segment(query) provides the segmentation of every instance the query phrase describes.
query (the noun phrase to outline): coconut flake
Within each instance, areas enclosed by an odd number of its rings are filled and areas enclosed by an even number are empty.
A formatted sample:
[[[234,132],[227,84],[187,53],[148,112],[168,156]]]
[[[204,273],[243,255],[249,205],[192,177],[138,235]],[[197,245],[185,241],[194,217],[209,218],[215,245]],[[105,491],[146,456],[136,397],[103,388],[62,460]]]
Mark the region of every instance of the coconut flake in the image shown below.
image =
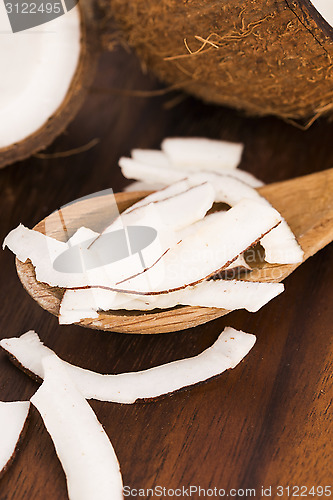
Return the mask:
[[[70,373],[63,362],[55,354],[46,356],[41,360],[44,376],[44,382],[31,399],[31,403],[37,408],[52,439],[59,459],[66,475],[68,493],[70,500],[88,500],[123,499],[122,491],[123,487],[119,464],[110,440],[89,404],[73,382]]]
[[[29,411],[30,403],[26,401],[6,402],[0,402],[0,475],[4,470],[14,455],[16,447],[24,427]]]
[[[113,286],[118,282],[141,273],[147,268],[152,266],[176,243],[174,231],[179,229],[203,217],[212,205],[214,200],[214,190],[208,182],[190,187],[184,182],[166,189],[162,194],[149,196],[147,201],[133,207],[115,220],[104,232],[102,238],[96,238],[96,233],[82,227],[79,244],[77,234],[65,244],[33,230],[28,229],[21,225],[9,234],[4,242],[24,263],[29,257],[35,267],[36,279],[49,285],[67,288],[91,285],[104,286]],[[155,232],[148,242],[141,240],[142,230]],[[115,236],[121,236],[117,231],[122,233],[121,245],[111,245]],[[143,243],[141,248],[136,248],[138,243]],[[106,244],[107,235],[112,238]],[[82,242],[83,236],[87,236],[87,240]]]
[[[146,399],[155,398],[204,381],[221,374],[225,370],[233,368],[246,356],[253,346],[256,340],[254,335],[239,331],[227,326],[212,346],[196,356],[176,361],[138,372],[125,373],[116,375],[104,375],[74,366],[62,360],[67,371],[79,391],[88,399],[131,404],[140,399]],[[41,378],[44,378],[43,358],[55,353],[42,344],[35,332],[30,331],[18,338],[4,339],[0,341],[0,346],[15,358],[23,367]],[[55,396],[64,388],[58,388],[55,380]]]
[[[219,140],[215,140],[204,138],[179,138],[168,138],[164,139],[161,146],[162,150],[166,155],[172,165],[180,168],[184,170],[201,170],[219,171],[222,169],[234,169],[239,165],[244,147],[243,144],[235,143]]]
[[[133,149],[131,152],[131,157],[135,160],[141,163],[148,165],[154,166],[160,168],[168,168],[172,166],[167,156],[164,151],[149,149]]]
[[[3,242],[2,248],[8,247],[17,257],[21,262],[25,262],[26,260],[30,259],[35,266],[43,260],[43,255],[47,252],[47,257],[52,261],[67,248],[66,244],[43,234],[37,231],[30,230],[20,223],[19,226],[11,231],[6,237]]]
[[[209,183],[205,181],[199,183],[194,181],[190,183],[185,179],[149,195],[125,210],[116,221],[106,228],[105,233],[111,230],[121,222],[124,226],[133,224],[140,215],[146,210],[148,206],[155,209],[157,216],[161,219],[161,224],[176,231],[203,218],[207,212],[213,205],[215,196],[213,186]]]
[[[144,182],[149,184],[158,183],[166,186],[183,179],[194,173],[199,172],[196,170],[192,171],[173,168],[161,168],[151,165],[147,165],[130,158],[121,157],[118,163],[121,168],[122,173],[126,178]],[[229,177],[236,178],[245,183],[255,188],[263,186],[263,183],[250,173],[237,168],[238,169],[227,169],[214,173],[222,177]]]
[[[207,188],[208,181],[199,179],[197,180],[182,179],[182,180],[164,187],[157,191],[145,197],[132,205],[123,212],[120,217],[124,217],[125,215],[151,203],[157,204],[163,202],[162,207],[167,202],[176,203],[183,198],[184,205],[181,209],[185,210],[189,208],[185,205],[186,201],[186,197],[190,196],[195,199],[197,195],[207,197],[210,201],[209,209],[214,202],[213,187]],[[195,189],[193,197],[193,188],[199,189],[199,193]],[[204,184],[204,192],[200,192]],[[202,216],[198,217],[202,219]],[[192,206],[190,210],[192,210]]]
[[[263,237],[260,242],[265,251],[265,261],[269,263],[288,264],[299,263],[303,261],[304,253],[302,249],[297,241],[295,236],[285,220],[283,218],[281,224]]]
[[[321,15],[327,22],[332,28],[333,26],[333,9],[332,0],[311,0],[311,2]]]
[[[164,293],[195,284],[205,279],[226,267],[242,253],[260,239],[281,221],[281,216],[276,210],[257,201],[245,199],[226,212],[214,214],[214,219],[203,220],[199,230],[193,234],[190,234],[162,257],[156,264],[140,275],[128,280],[118,283],[114,290],[137,293]]]
[[[260,243],[265,250],[265,258],[266,262],[284,264],[302,262],[304,252],[301,249],[293,233],[286,222],[283,217],[279,226],[263,237]],[[265,205],[271,207],[271,204],[252,187],[234,178],[221,177],[215,174],[205,172],[192,175],[187,179],[189,183],[209,182],[214,187],[215,193],[215,202],[223,202],[233,206],[245,198],[260,201]]]
[[[102,289],[90,289],[66,290],[62,299],[59,312],[59,324],[69,324],[85,318],[98,318],[97,312],[122,309],[127,310],[147,310],[172,308],[178,305],[183,305],[221,308],[229,310],[245,309],[251,312],[255,312],[283,291],[285,286],[280,283],[271,283],[249,282],[234,280],[220,280],[216,281],[204,281],[192,287],[187,287],[167,294],[147,295],[140,295],[120,293]]]

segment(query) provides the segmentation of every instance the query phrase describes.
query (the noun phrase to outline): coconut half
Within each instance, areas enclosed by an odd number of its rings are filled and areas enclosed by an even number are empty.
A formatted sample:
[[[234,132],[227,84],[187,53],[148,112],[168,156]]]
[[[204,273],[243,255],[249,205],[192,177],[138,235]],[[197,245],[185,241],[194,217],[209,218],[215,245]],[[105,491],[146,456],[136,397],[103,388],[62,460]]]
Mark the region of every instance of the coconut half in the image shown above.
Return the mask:
[[[96,42],[95,22],[89,2],[83,2],[56,18],[43,24],[13,33],[6,11],[5,4],[1,2],[0,9],[0,21],[1,41],[0,66],[5,69],[1,72],[0,93],[0,167],[26,157],[50,144],[54,138],[62,132],[80,108],[88,86],[92,80],[98,53]],[[63,11],[63,4],[50,4],[45,7]],[[29,9],[33,9],[34,4],[28,5]]]
[[[14,455],[16,447],[22,433],[29,412],[30,402],[25,401],[7,402],[0,402],[0,476],[4,472]]]
[[[52,439],[58,457],[66,475],[69,500],[114,500],[123,499],[122,491],[123,487],[119,464],[111,442],[86,399],[77,388],[68,368],[54,353],[41,359],[44,376],[44,382],[31,399],[31,403],[37,408]]]
[[[138,181],[133,181],[124,188],[123,191],[127,192],[140,191],[151,191],[151,190],[155,191],[164,188],[164,184],[160,183],[150,183]]]
[[[173,392],[209,379],[220,374],[224,371],[235,367],[248,353],[255,343],[256,339],[254,335],[239,331],[227,326],[212,346],[196,356],[176,361],[138,372],[125,373],[116,375],[104,375],[62,362],[75,387],[88,399],[130,404],[139,399],[149,399]],[[30,331],[18,338],[4,339],[0,341],[0,346],[16,360],[25,369],[43,379],[47,375],[43,361],[46,356],[50,362],[50,355],[56,356],[50,349],[42,344],[35,332]],[[56,361],[51,360],[54,366],[53,374],[49,372],[49,380],[45,388],[50,405],[46,409],[52,419],[52,410],[58,413],[62,406],[66,406],[64,410],[67,414],[67,401],[77,400],[72,396],[73,390],[71,385],[67,396],[62,396],[65,391],[63,384],[65,377],[57,378],[56,373],[61,359],[56,357]],[[66,425],[72,425],[72,416],[67,422],[61,417],[67,435]],[[82,416],[86,410],[84,405],[79,402],[78,409],[82,406]],[[31,403],[36,404],[36,395],[40,394],[40,388],[33,398]],[[80,427],[80,419],[78,415],[77,422]],[[55,422],[57,429],[59,422]]]
[[[333,5],[331,0],[311,0],[311,2],[321,15],[332,28],[333,26]]]
[[[274,115],[287,119],[309,119],[332,113],[333,93],[333,75],[331,70],[333,51],[333,29],[328,23],[333,24],[332,0],[232,0],[220,2],[205,0],[175,2],[160,0],[157,5],[156,0],[99,0],[105,9],[105,15],[111,17],[116,21],[125,41],[136,51],[143,65],[169,86],[182,90],[202,99],[206,102],[240,109],[251,115]]]

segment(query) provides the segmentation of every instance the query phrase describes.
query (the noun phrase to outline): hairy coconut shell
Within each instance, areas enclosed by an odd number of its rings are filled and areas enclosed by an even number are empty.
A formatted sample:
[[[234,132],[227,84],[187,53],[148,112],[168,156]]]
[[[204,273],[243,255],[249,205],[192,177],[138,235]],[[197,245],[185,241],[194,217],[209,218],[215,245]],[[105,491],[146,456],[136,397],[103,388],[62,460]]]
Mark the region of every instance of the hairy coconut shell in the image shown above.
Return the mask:
[[[271,114],[286,118],[300,119],[319,116],[333,111],[333,30],[308,0],[193,0],[102,0],[107,15],[112,14],[122,30],[129,45],[135,48],[143,63],[165,82],[180,88],[208,102],[235,107],[254,115],[264,115]]]
[[[97,35],[98,31],[97,19],[99,14],[93,5],[89,0],[81,0],[79,3],[81,19],[81,49],[79,62],[66,96],[61,105],[42,127],[25,139],[14,144],[4,148],[0,148],[0,168],[17,161],[22,160],[41,150],[45,149],[59,135],[63,132],[82,106],[87,91],[93,79],[100,49]]]

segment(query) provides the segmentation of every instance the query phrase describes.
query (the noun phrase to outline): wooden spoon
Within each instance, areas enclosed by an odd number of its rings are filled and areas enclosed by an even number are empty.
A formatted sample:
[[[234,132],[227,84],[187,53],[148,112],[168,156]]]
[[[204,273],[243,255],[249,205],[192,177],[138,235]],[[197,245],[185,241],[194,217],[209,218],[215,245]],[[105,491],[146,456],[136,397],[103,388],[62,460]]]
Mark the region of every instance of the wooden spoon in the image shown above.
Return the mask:
[[[287,221],[304,251],[304,261],[333,240],[333,169],[306,176],[265,186],[258,190],[282,215]],[[179,306],[172,309],[155,312],[129,312],[123,311],[100,313],[98,319],[83,319],[77,324],[91,328],[126,333],[161,333],[182,330],[202,324],[231,312],[223,309],[201,307]],[[64,241],[74,233],[76,229],[83,225],[100,232],[106,225],[109,216],[108,203],[108,195],[79,201],[52,214],[35,226],[35,230],[45,233],[45,227],[47,223],[47,234],[60,240]],[[16,264],[18,275],[24,287],[39,305],[54,315],[58,315],[60,303],[64,290],[60,288],[55,288],[36,281],[34,268],[29,260],[24,264],[17,259]],[[254,269],[250,275],[245,278],[249,281],[263,281],[280,282],[296,269],[299,264],[285,265],[264,264],[260,269]],[[121,212],[151,192],[127,192],[115,194],[119,211]],[[64,220],[66,224],[66,232],[64,233]]]

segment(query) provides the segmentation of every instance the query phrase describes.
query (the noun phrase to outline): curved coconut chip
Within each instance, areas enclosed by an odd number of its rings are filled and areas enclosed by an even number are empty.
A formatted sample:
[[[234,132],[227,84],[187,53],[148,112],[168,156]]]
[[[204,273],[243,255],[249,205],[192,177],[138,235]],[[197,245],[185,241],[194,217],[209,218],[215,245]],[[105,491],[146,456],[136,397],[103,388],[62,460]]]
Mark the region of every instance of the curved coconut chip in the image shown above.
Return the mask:
[[[207,180],[201,181],[199,178],[197,183],[196,180],[190,181],[187,177],[177,182],[163,187],[155,192],[150,194],[134,204],[124,211],[121,215],[122,218],[127,214],[136,210],[151,203],[164,202],[171,200],[172,201],[178,195],[187,193],[194,188],[198,187],[203,184],[207,184]],[[183,210],[187,208],[184,204]],[[212,201],[211,205],[214,203]],[[214,196],[213,199],[214,202]]]
[[[172,138],[167,138],[163,140],[161,146],[162,150],[166,155],[172,166],[177,167],[183,170],[194,171],[200,171],[207,170],[219,172],[224,169],[234,169],[239,165],[243,151],[244,146],[243,144],[197,137],[176,137]]]
[[[66,475],[69,500],[116,500],[124,498],[122,492],[123,487],[119,464],[110,440],[89,404],[73,382],[70,372],[62,361],[54,354],[49,354],[41,360],[44,376],[44,382],[31,399],[31,403],[37,408],[53,441],[57,455]]]
[[[159,183],[165,185],[165,186],[183,179],[192,173],[196,173],[198,171],[183,170],[172,167],[168,167],[161,168],[153,165],[144,164],[131,158],[121,157],[118,162],[123,175],[128,179],[140,181],[148,183]],[[263,183],[251,174],[243,170],[236,168],[238,169],[225,169],[218,172],[209,172],[222,177],[230,177],[235,178],[255,188],[263,186]]]
[[[25,401],[9,402],[0,402],[0,476],[6,469],[14,456],[16,447],[25,425],[29,412],[30,402]]]
[[[151,156],[151,163],[144,166],[137,163],[129,158],[120,158],[119,164],[125,177],[132,177],[138,180],[146,182],[150,180],[168,184],[174,179],[179,179],[186,170],[189,175],[189,183],[210,182],[215,189],[215,203],[223,202],[233,206],[244,198],[262,200],[264,204],[271,205],[253,188],[261,186],[260,182],[256,185],[255,181],[247,184],[245,179],[240,179],[220,174],[223,170],[223,158],[227,162],[229,149],[232,158],[234,157],[233,169],[239,164],[242,146],[231,143],[198,138],[177,138],[164,140],[162,146],[169,154],[174,156],[174,162],[179,161],[178,167],[182,170],[173,171],[174,166],[170,161],[170,168],[166,162],[160,162],[155,168],[153,164],[154,156],[150,149],[147,157]],[[270,263],[287,264],[302,262],[303,253],[285,220],[282,220],[281,226],[260,242],[265,250],[265,260]],[[144,149],[136,158],[144,160]],[[233,170],[231,175],[240,174],[241,170]],[[221,156],[221,163],[218,167],[218,160]],[[211,165],[216,165],[216,173]],[[194,170],[201,171],[193,175]],[[192,164],[197,166],[192,168]],[[157,156],[159,157],[159,150]]]
[[[81,244],[84,233],[82,228],[80,244],[73,247],[73,240],[63,243],[21,225],[10,233],[4,240],[3,247],[8,246],[13,253],[24,263],[29,258],[35,267],[37,280],[53,286],[68,288],[91,285],[98,286],[115,286],[118,282],[143,272],[143,270],[155,264],[171,246],[176,244],[173,231],[189,224],[203,217],[212,205],[214,198],[214,193],[210,184],[205,183],[191,187],[187,190],[130,211],[110,225],[104,233],[108,232],[112,238],[111,230],[124,230],[124,244],[128,245],[126,241],[126,226],[145,226],[155,229],[156,237],[149,245],[136,252],[126,246],[128,253],[122,253],[119,257],[122,261],[122,265],[116,260],[111,260],[109,256],[110,247],[105,244],[105,237],[100,239],[93,237],[89,240],[88,235],[90,230],[86,229],[87,237],[85,244]],[[67,271],[72,266],[72,272]]]
[[[265,260],[269,263],[288,264],[302,262],[304,254],[286,221],[282,217],[281,224],[261,239],[260,243],[265,250]],[[212,173],[207,173],[204,172],[189,176],[189,183],[209,182],[214,187],[215,193],[215,202],[222,202],[234,206],[245,198],[260,201],[265,205],[271,207],[271,204],[253,188],[234,178],[223,178]]]
[[[147,149],[132,149],[131,152],[131,157],[140,163],[157,167],[162,168],[168,168],[172,166],[169,160],[164,151],[159,150]]]
[[[212,346],[196,356],[172,362],[146,370],[114,375],[105,375],[87,370],[62,361],[68,374],[79,391],[88,399],[130,404],[140,399],[150,399],[188,387],[207,380],[212,377],[219,375],[225,370],[233,368],[246,356],[253,346],[256,340],[254,335],[226,327]],[[8,353],[25,369],[43,380],[44,376],[43,358],[51,355],[56,356],[51,349],[43,345],[35,332],[30,331],[17,338],[4,339],[0,341],[0,346]],[[58,394],[57,389],[54,394]]]
[[[192,174],[186,179],[189,186],[204,182],[210,183],[214,189],[215,193],[214,201],[217,203],[225,203],[233,207],[244,198],[252,199],[260,201],[267,206],[271,206],[269,202],[263,197],[252,187],[235,178],[220,176],[210,172],[201,172],[196,174]],[[265,258],[266,262],[284,264],[302,262],[303,256],[303,252],[284,218],[278,228],[273,230],[261,240],[261,244],[265,250]],[[191,226],[185,229],[185,233],[191,231]]]
[[[118,293],[110,290],[94,289],[66,290],[62,298],[59,313],[59,324],[68,324],[77,322],[85,318],[98,318],[98,311],[123,310],[147,310],[172,308],[178,305],[184,305],[221,308],[229,310],[245,309],[251,312],[256,312],[264,305],[284,291],[284,285],[280,283],[271,283],[249,282],[237,280],[218,280],[216,281],[204,281],[194,286],[190,286],[167,294],[149,295],[141,295]]]
[[[279,213],[271,207],[254,200],[246,199],[236,205],[228,211],[214,214],[214,219],[207,218],[203,219],[197,232],[190,234],[168,252],[153,266],[137,276],[119,283],[114,287],[108,287],[118,291],[147,294],[165,293],[192,285],[204,280],[228,266],[242,253],[258,241],[267,233],[280,223],[281,217]]]

